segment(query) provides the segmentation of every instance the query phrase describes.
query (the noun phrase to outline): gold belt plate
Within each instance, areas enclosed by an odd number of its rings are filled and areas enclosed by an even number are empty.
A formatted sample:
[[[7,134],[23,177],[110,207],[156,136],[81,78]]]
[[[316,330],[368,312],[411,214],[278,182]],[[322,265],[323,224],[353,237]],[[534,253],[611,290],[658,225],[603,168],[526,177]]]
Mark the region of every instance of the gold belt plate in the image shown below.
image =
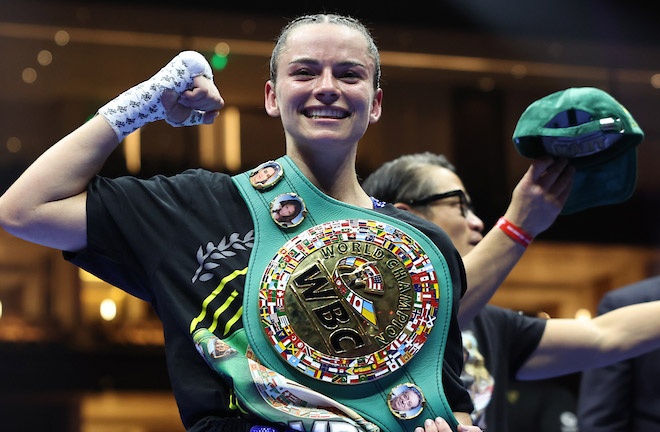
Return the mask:
[[[322,381],[340,384],[354,384],[382,378],[404,366],[424,345],[436,319],[440,298],[436,272],[429,257],[415,240],[400,229],[380,221],[352,219],[328,222],[310,228],[285,243],[267,266],[260,282],[259,307],[261,321],[267,340],[283,360],[301,373]]]

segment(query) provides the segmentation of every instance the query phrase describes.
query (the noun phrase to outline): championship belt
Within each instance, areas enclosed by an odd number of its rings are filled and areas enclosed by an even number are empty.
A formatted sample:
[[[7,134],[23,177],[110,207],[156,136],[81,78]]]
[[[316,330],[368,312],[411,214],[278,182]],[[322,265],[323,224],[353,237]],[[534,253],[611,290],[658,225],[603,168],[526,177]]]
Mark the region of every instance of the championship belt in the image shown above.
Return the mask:
[[[458,424],[446,399],[442,383],[442,366],[452,307],[452,282],[446,261],[434,243],[417,229],[390,216],[344,203],[327,196],[310,183],[288,157],[284,156],[232,178],[251,211],[255,229],[255,244],[250,257],[243,301],[243,329],[222,341],[206,330],[198,330],[194,335],[198,349],[213,368],[232,382],[240,406],[251,413],[273,422],[301,431],[411,431],[422,425],[420,419],[444,417],[454,429]],[[230,351],[231,362],[223,361],[220,355],[213,355],[217,343],[224,343]]]

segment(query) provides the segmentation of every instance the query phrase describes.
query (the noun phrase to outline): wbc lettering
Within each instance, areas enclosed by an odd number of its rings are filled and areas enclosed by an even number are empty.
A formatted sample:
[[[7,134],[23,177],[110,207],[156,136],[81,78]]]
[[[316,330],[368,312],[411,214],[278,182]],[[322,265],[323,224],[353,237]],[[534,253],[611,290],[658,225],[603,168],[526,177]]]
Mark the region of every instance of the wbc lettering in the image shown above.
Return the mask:
[[[302,232],[282,246],[265,271],[261,281],[260,296],[260,314],[266,336],[280,356],[291,366],[310,377],[338,384],[358,383],[377,379],[397,370],[412,358],[423,346],[433,326],[438,310],[440,292],[434,267],[420,245],[405,233],[382,222],[362,220],[340,220],[317,225]]]

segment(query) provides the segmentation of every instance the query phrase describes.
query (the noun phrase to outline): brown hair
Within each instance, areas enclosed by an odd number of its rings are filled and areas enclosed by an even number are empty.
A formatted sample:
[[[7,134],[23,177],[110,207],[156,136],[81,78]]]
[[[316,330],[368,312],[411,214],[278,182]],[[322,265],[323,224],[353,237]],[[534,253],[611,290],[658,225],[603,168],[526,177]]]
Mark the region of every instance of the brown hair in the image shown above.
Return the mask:
[[[368,53],[374,61],[375,66],[374,83],[373,81],[374,90],[378,89],[380,85],[381,69],[379,51],[371,34],[367,27],[358,20],[352,17],[348,16],[333,14],[315,14],[313,15],[303,15],[292,20],[285,26],[282,29],[278,37],[270,59],[270,79],[275,85],[277,73],[277,63],[286,43],[287,38],[292,29],[305,24],[314,24],[329,23],[343,25],[356,30],[363,34],[368,43]]]

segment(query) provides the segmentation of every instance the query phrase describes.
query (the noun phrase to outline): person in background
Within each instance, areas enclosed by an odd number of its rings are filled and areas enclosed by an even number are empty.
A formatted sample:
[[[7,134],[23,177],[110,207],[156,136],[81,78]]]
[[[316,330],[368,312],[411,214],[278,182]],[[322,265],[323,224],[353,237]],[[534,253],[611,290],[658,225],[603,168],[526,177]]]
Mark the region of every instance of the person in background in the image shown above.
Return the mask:
[[[578,407],[579,431],[584,432],[620,432],[638,430],[646,430],[651,431],[660,430],[660,387],[657,382],[657,377],[660,370],[660,350],[656,350],[604,367],[585,370],[582,374],[579,388]],[[660,275],[619,288],[605,294],[599,303],[598,310],[599,315],[607,314],[622,307],[660,300]],[[656,317],[647,324],[654,327],[657,321]]]
[[[509,430],[510,416],[507,401],[508,380],[539,380],[569,374],[620,361],[660,347],[660,326],[650,326],[660,312],[660,301],[615,310],[590,321],[571,319],[545,319],[526,316],[521,313],[492,305],[478,306],[461,304],[459,314],[463,333],[465,364],[462,377],[470,390],[475,409],[472,414],[474,423],[491,432],[505,432]],[[402,156],[381,166],[363,181],[362,186],[370,195],[434,222],[447,232],[464,259],[468,288],[465,298],[471,293],[480,301],[484,291],[494,292],[493,281],[501,282],[525,251],[527,244],[540,232],[551,225],[560,212],[570,189],[573,171],[565,159],[544,157],[534,160],[513,191],[511,202],[505,214],[505,223],[514,225],[524,238],[507,235],[500,223],[483,236],[484,224],[475,213],[470,197],[454,166],[442,155],[426,152]],[[565,424],[555,424],[555,430],[575,430],[576,418],[568,416]],[[541,430],[545,427],[537,422],[536,428]]]
[[[242,399],[234,381],[215,372],[198,352],[192,336],[196,330],[214,329],[214,334],[247,357],[246,344],[231,345],[248,337],[245,329],[258,304],[242,302],[258,288],[248,283],[253,266],[250,255],[283,243],[254,239],[264,229],[281,238],[303,232],[313,220],[326,220],[325,207],[333,206],[338,217],[349,212],[407,228],[415,226],[423,233],[417,240],[429,243],[427,251],[444,257],[447,297],[454,300],[444,315],[446,333],[435,329],[430,334],[439,344],[424,346],[415,356],[443,352],[432,389],[424,382],[425,398],[433,391],[449,403],[426,407],[420,416],[406,422],[406,429],[429,432],[446,431],[450,420],[455,431],[479,431],[471,424],[472,403],[459,378],[462,362],[460,334],[457,318],[458,301],[465,288],[461,258],[445,233],[417,216],[373,200],[360,186],[355,167],[358,142],[369,126],[380,119],[382,108],[379,53],[365,25],[350,17],[323,14],[298,17],[283,28],[271,56],[271,75],[264,88],[266,113],[282,120],[287,154],[278,160],[284,179],[268,189],[250,185],[247,172],[234,176],[194,168],[172,177],[156,176],[147,180],[129,176],[113,179],[96,175],[125,136],[149,122],[165,120],[174,127],[213,123],[224,103],[205,58],[197,52],[183,51],[153,77],[118,96],[100,109],[99,114],[47,149],[0,198],[0,224],[6,231],[26,240],[64,251],[68,260],[152,305],[163,324],[167,364],[174,393],[186,431],[277,431],[288,426],[253,411],[246,415],[243,410],[267,398]],[[323,204],[313,206],[306,221],[295,231],[284,231],[270,218],[267,195],[290,188],[309,201],[321,200]],[[397,421],[382,400],[372,421]],[[298,378],[297,372],[282,362],[273,365]],[[234,355],[220,360],[224,365],[245,358]],[[265,268],[267,260],[254,262],[254,268]],[[261,354],[276,355],[272,346]],[[357,385],[344,391],[356,393]]]

